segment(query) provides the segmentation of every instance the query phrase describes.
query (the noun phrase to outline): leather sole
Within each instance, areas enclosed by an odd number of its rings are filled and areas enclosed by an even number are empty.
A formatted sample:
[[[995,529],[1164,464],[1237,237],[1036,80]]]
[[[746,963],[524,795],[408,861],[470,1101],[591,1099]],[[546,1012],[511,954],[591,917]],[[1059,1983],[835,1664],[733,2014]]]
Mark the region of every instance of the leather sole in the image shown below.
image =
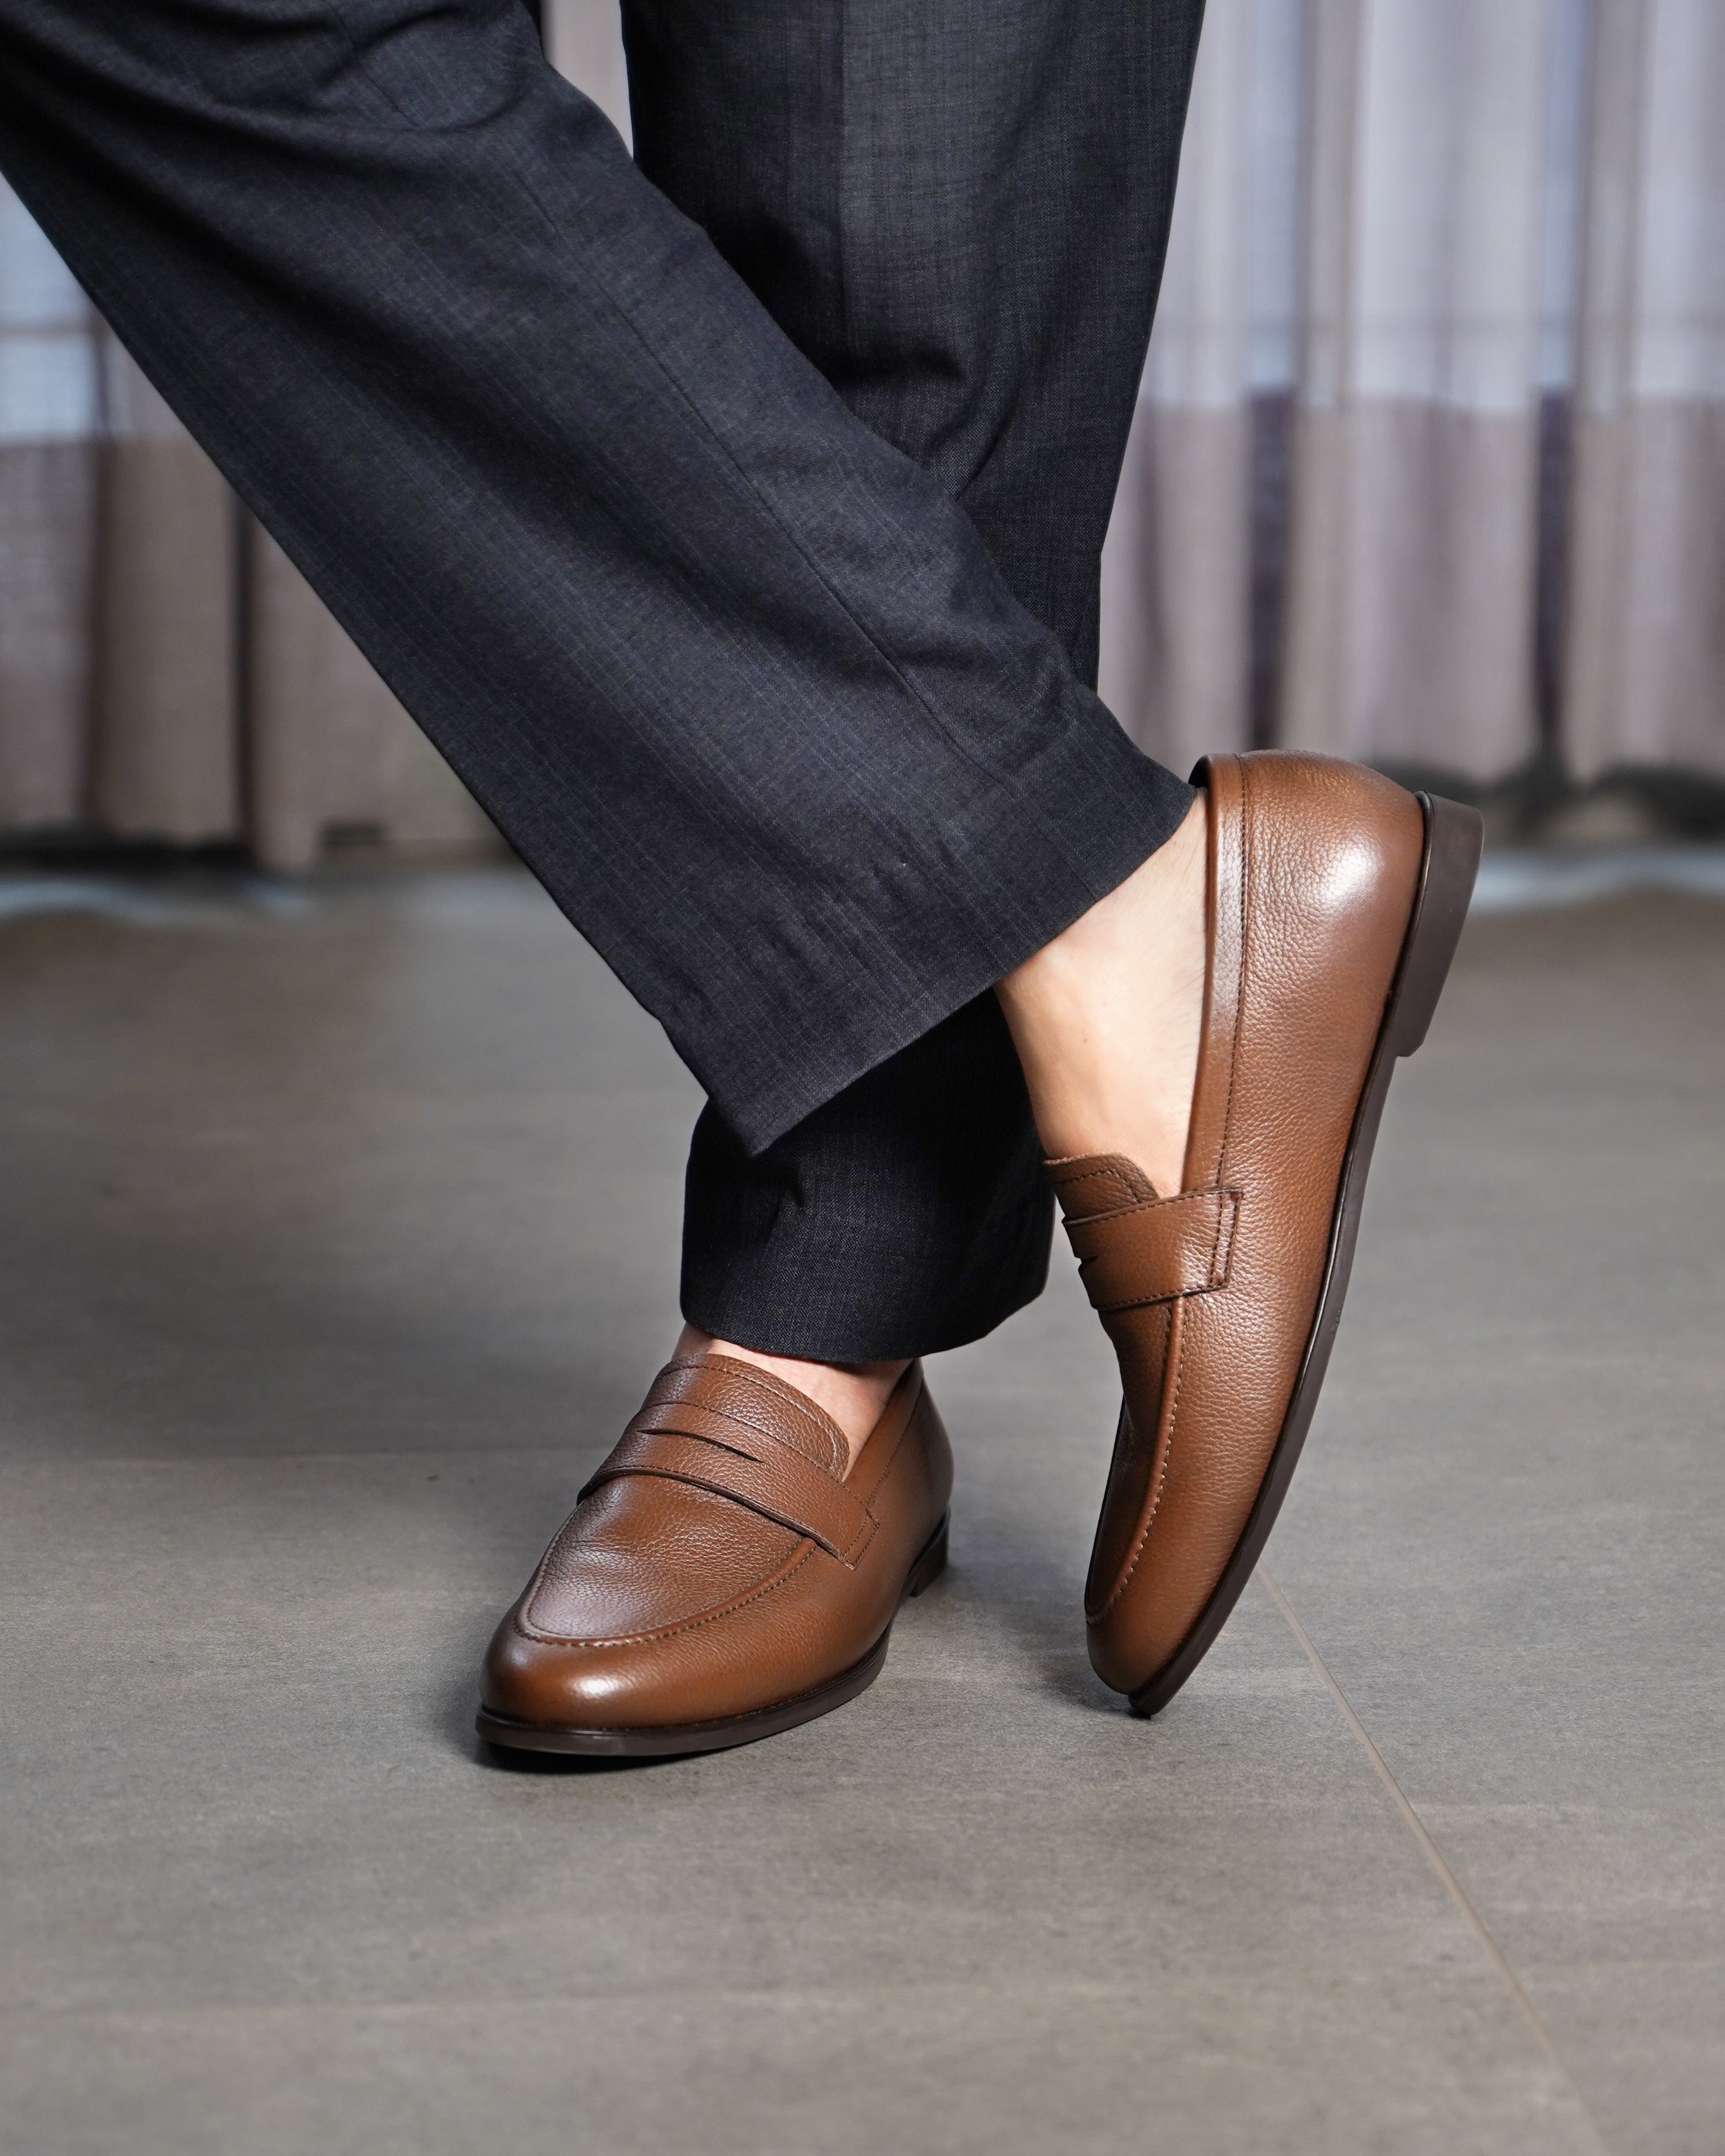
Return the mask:
[[[490,1744],[510,1749],[599,1757],[671,1757],[729,1748],[773,1735],[829,1712],[865,1691],[876,1679],[886,1659],[891,1624],[874,1646],[849,1670],[801,1695],[736,1716],[691,1723],[614,1728],[584,1728],[516,1722],[481,1708],[475,1722],[478,1734]],[[943,1517],[911,1565],[899,1600],[916,1598],[944,1571],[947,1560],[949,1514]]]
[[[1351,1272],[1368,1172],[1395,1061],[1414,1053],[1425,1040],[1464,927],[1481,851],[1484,824],[1477,810],[1421,793],[1426,832],[1420,875],[1394,979],[1343,1159],[1318,1302],[1293,1394],[1263,1483],[1239,1542],[1199,1620],[1170,1661],[1129,1699],[1137,1713],[1153,1716],[1173,1699],[1208,1652],[1250,1578],[1281,1507],[1310,1425],[1327,1366]]]

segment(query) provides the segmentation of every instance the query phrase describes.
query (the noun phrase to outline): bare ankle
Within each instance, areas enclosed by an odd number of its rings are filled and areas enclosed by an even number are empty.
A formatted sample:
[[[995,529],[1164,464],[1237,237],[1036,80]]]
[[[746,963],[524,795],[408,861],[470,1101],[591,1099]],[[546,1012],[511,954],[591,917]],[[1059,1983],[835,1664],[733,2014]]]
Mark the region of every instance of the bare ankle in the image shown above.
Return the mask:
[[[901,1360],[850,1364],[824,1363],[771,1355],[711,1335],[685,1323],[674,1352],[680,1357],[712,1352],[761,1368],[814,1400],[837,1424],[848,1442],[850,1463],[854,1463],[908,1363]]]
[[[1180,1188],[1201,1026],[1206,950],[1204,904],[1208,831],[1205,804],[1200,798],[1173,837],[1118,888],[999,983],[997,992],[1019,1055],[1044,1148],[1051,1158],[1101,1152],[1124,1153],[1166,1194]]]

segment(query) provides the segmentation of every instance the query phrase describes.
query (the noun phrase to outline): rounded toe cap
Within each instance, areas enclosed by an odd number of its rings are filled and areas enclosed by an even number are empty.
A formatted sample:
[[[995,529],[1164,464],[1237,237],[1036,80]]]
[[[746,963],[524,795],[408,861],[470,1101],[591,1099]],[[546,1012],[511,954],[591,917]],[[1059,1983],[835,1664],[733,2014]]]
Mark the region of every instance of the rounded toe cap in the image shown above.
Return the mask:
[[[485,1713],[503,1721],[550,1729],[602,1729],[639,1720],[638,1688],[621,1666],[619,1653],[603,1644],[538,1639],[521,1629],[518,1606],[504,1618],[493,1636],[483,1665],[480,1698]]]

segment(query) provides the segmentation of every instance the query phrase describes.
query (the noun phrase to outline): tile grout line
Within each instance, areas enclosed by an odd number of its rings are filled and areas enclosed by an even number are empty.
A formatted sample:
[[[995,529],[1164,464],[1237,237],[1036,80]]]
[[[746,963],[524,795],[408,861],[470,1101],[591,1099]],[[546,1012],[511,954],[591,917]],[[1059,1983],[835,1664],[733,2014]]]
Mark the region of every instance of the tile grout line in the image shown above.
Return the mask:
[[[1600,2124],[1505,1954],[1454,1873],[1417,1811],[1400,1786],[1269,1568],[1260,1560],[1255,1569],[1272,1601],[1343,1717],[1348,1729],[1394,1801],[1427,1863],[1469,1925],[1516,2002],[1544,2056],[1571,2094],[1604,2156],[1609,2153]]]

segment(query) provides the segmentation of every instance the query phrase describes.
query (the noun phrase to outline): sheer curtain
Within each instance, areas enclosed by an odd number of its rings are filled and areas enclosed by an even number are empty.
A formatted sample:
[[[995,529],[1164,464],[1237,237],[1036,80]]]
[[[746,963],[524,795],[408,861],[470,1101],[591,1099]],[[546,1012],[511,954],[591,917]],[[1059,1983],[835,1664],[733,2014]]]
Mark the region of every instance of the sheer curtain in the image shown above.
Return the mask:
[[[1583,778],[1626,764],[1725,774],[1725,6],[1721,0],[1209,0],[1161,305],[1104,562],[1102,689],[1133,736],[1176,766],[1209,748],[1281,741],[1491,783],[1546,752]],[[0,188],[0,829],[244,841],[270,866],[303,865],[333,829],[358,825],[405,840],[466,840],[487,828],[444,766],[103,328],[23,209]],[[614,0],[549,0],[552,56],[626,128],[626,97]]]
[[[185,844],[243,839],[264,865],[294,870],[311,861],[331,830],[357,827],[418,844],[470,844],[490,832],[482,815],[284,556],[241,511],[207,459],[90,311],[69,274],[11,193],[0,187],[0,829],[33,834],[97,833]]]
[[[84,793],[97,527],[97,459],[95,437],[99,406],[94,335],[82,295],[10,193],[0,188],[0,823],[51,825],[78,814]]]
[[[1725,11],[1717,0],[1209,0],[1162,303],[1105,563],[1103,691],[1144,745],[1178,762],[1205,745],[1271,740],[1490,783],[1525,765],[1543,742],[1581,778],[1627,764],[1725,773]]]
[[[1565,737],[1574,766],[1588,775],[1620,762],[1680,764],[1725,773],[1725,6],[1717,0],[1600,0],[1591,106],[1575,422],[1575,497],[1564,662]]]

